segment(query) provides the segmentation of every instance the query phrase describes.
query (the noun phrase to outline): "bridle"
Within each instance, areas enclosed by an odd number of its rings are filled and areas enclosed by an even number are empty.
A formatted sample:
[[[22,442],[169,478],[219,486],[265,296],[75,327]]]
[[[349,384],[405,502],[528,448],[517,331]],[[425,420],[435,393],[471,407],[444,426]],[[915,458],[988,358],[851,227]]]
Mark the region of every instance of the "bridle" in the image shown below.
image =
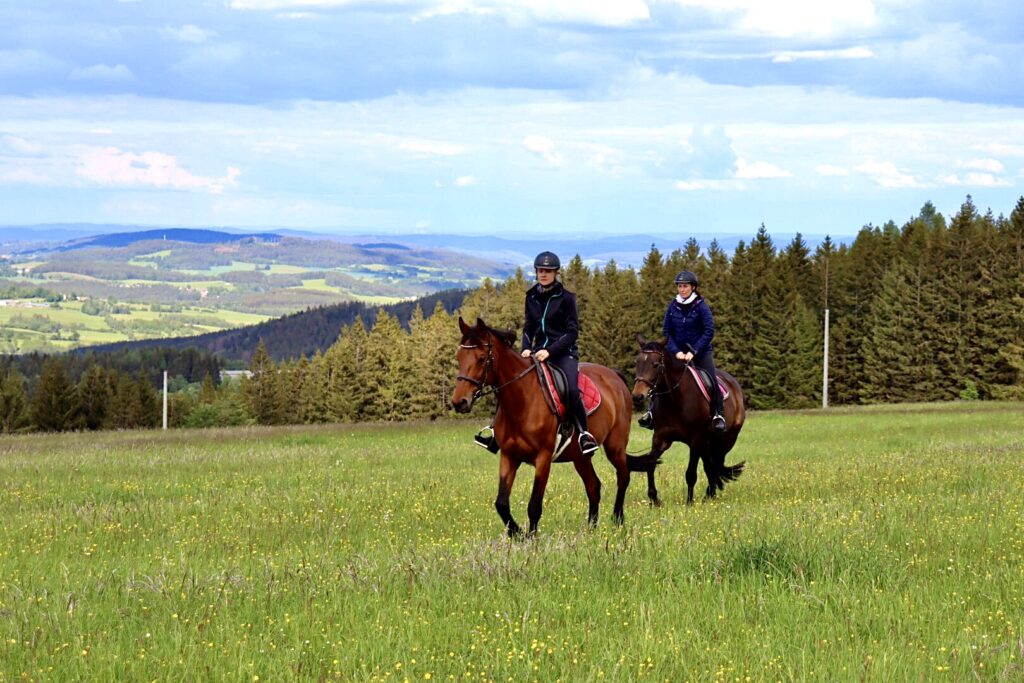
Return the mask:
[[[492,393],[497,395],[502,388],[506,387],[527,375],[533,368],[533,363],[508,381],[498,385],[494,383],[496,376],[493,381],[488,381],[488,375],[494,372],[494,366],[493,343],[488,342],[482,344],[487,349],[484,371],[480,380],[461,374],[457,376],[456,381],[464,381],[476,386],[473,396],[474,402],[479,399]],[[461,349],[471,349],[480,348],[481,344],[459,344]]]
[[[666,387],[669,383],[669,378],[666,370],[665,355],[663,351],[655,350],[642,350],[643,355],[652,354],[657,354],[658,360],[655,368],[657,376],[653,383],[645,378],[639,376],[635,378],[635,384],[642,383],[650,387],[646,393],[647,398],[658,395],[663,395],[673,392],[681,383],[683,379],[682,377],[672,386],[664,391],[657,391],[655,390],[660,381],[664,380]]]

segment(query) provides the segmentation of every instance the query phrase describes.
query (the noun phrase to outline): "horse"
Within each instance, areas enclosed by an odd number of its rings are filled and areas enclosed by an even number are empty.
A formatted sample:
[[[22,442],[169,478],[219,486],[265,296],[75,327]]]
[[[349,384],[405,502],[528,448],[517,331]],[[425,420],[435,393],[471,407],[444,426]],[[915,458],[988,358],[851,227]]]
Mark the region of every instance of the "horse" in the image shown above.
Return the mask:
[[[725,466],[725,457],[735,444],[745,419],[745,399],[739,382],[729,374],[718,370],[718,382],[728,388],[729,395],[723,400],[726,429],[723,433],[712,430],[710,406],[688,364],[678,360],[667,350],[665,341],[648,340],[638,333],[637,338],[640,349],[635,361],[636,377],[632,392],[635,407],[640,410],[645,400],[652,398],[653,426],[652,446],[648,454],[628,457],[631,471],[646,471],[648,476],[648,497],[653,505],[661,505],[654,480],[654,472],[662,454],[676,441],[689,445],[690,457],[685,476],[688,488],[687,505],[693,505],[698,460],[702,461],[708,484],[705,498],[713,498],[726,482],[736,480],[744,472],[745,460],[733,466]]]
[[[549,404],[539,371],[541,363],[532,358],[524,358],[514,348],[516,336],[513,331],[490,328],[480,317],[472,327],[459,317],[462,336],[457,353],[459,372],[451,403],[456,412],[468,414],[477,398],[493,392],[497,399],[497,410],[493,424],[493,432],[500,450],[499,479],[495,508],[511,538],[521,537],[522,531],[510,512],[509,498],[519,466],[526,462],[535,468],[534,482],[528,505],[529,535],[535,536],[542,513],[543,501],[552,462],[571,462],[582,479],[589,503],[588,522],[591,527],[597,525],[601,486],[590,456],[582,454],[575,439],[556,457],[554,449],[559,420]],[[616,473],[617,489],[612,517],[618,525],[624,522],[624,499],[630,479],[626,450],[632,418],[629,387],[624,377],[612,369],[591,363],[580,363],[580,373],[594,382],[601,395],[601,404],[588,418],[589,430],[604,450]]]

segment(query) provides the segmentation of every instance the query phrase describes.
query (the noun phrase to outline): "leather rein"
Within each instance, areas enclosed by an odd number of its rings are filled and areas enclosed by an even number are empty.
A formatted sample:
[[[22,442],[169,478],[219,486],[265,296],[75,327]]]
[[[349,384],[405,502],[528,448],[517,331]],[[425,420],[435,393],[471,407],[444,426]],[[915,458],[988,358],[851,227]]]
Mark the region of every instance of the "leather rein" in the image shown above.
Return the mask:
[[[499,385],[487,381],[488,375],[494,372],[493,344],[489,342],[483,345],[487,350],[487,355],[484,372],[480,380],[465,375],[459,374],[455,380],[460,381],[465,381],[477,387],[474,393],[474,401],[493,393],[497,395],[500,390],[521,379],[531,372],[534,368],[534,364],[530,365],[511,379]],[[460,343],[460,348],[465,349],[480,348],[480,344],[469,345]]]

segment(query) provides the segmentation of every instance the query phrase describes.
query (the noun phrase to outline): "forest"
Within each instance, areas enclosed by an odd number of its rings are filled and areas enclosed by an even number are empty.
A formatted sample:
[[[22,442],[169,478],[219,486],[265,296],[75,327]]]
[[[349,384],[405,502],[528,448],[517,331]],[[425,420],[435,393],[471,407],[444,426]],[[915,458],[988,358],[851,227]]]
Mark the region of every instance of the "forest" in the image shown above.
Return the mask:
[[[569,259],[560,276],[579,301],[581,360],[609,365],[632,377],[637,334],[660,338],[665,307],[674,293],[673,278],[680,269],[694,270],[701,282],[699,290],[715,312],[715,364],[739,378],[751,409],[809,408],[822,406],[825,309],[830,318],[828,396],[830,405],[1024,398],[1024,196],[1007,217],[979,211],[969,197],[948,220],[929,203],[902,225],[864,226],[850,244],[836,245],[828,238],[811,251],[800,235],[778,247],[763,225],[749,242],[741,242],[730,256],[714,242],[705,252],[692,237],[679,249],[665,255],[652,247],[639,268],[621,268],[614,262],[591,270],[578,256]],[[521,330],[524,293],[533,280],[521,271],[501,283],[486,281],[451,311],[439,298],[431,311],[417,304],[406,322],[380,308],[371,322],[357,315],[339,329],[331,345],[298,355],[274,356],[263,339],[249,338],[254,347],[247,378],[221,384],[215,372],[180,380],[171,401],[171,425],[270,424],[430,419],[452,414],[447,405],[455,382],[459,314],[472,323],[478,316],[494,327]],[[33,390],[27,391],[23,376],[10,363],[0,383],[0,430],[98,428],[127,425],[125,415],[134,411],[141,426],[156,424],[155,403],[145,394],[146,370],[140,368],[136,379],[95,362],[73,379],[66,359],[47,359]],[[134,380],[137,408],[110,410],[111,417],[84,419],[85,396],[125,396]],[[479,407],[475,419],[481,419],[488,408]]]

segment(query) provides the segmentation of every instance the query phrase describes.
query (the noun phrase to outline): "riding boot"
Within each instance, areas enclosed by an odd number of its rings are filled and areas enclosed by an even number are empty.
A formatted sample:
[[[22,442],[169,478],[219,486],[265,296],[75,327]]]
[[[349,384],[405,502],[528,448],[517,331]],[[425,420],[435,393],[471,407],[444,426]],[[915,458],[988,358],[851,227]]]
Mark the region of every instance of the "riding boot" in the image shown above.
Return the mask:
[[[712,394],[712,429],[717,432],[722,432],[726,431],[727,427],[724,417],[724,406],[721,391],[716,381],[711,388]]]
[[[652,398],[647,411],[639,418],[638,425],[642,428],[652,430],[654,429],[653,409],[654,405],[654,398]]]
[[[578,441],[581,452],[585,455],[591,454],[598,449],[598,444],[596,440],[588,430],[588,421],[586,411],[581,397],[578,396],[574,410],[579,434]]]

